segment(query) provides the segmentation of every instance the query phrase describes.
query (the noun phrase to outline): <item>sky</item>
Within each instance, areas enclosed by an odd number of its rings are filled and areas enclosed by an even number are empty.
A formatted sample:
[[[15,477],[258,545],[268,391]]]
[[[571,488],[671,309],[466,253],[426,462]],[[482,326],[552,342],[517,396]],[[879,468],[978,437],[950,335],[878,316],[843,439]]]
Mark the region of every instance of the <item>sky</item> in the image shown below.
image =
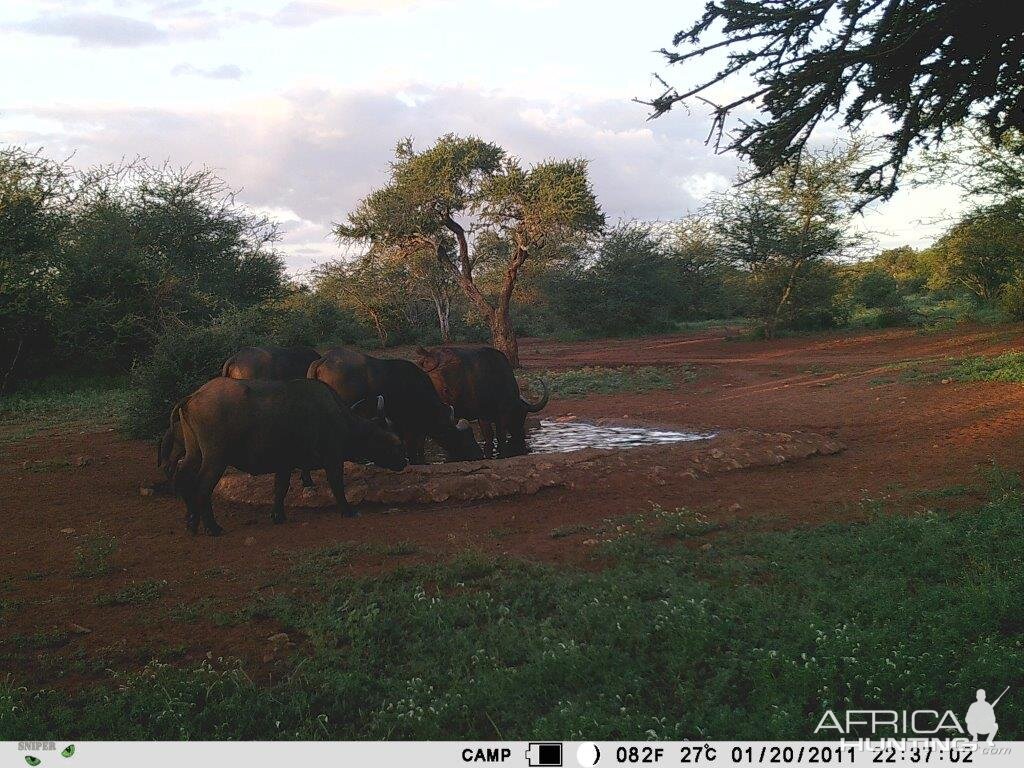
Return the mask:
[[[153,162],[214,168],[246,205],[276,218],[283,226],[282,249],[291,272],[298,274],[341,253],[330,232],[368,191],[384,182],[396,142],[409,136],[422,148],[446,132],[481,136],[529,162],[579,155],[589,160],[594,189],[609,220],[669,220],[697,210],[712,193],[726,189],[738,166],[735,156],[717,154],[705,143],[711,119],[699,105],[648,121],[648,108],[632,101],[659,93],[653,71],[682,86],[715,70],[713,61],[667,70],[656,50],[671,43],[672,35],[700,15],[704,0],[306,0],[39,0],[0,4],[0,71],[7,73],[0,101],[0,143],[21,145],[82,166],[143,157]],[[905,189],[856,223],[882,247],[928,244],[963,206],[958,193],[948,188]]]

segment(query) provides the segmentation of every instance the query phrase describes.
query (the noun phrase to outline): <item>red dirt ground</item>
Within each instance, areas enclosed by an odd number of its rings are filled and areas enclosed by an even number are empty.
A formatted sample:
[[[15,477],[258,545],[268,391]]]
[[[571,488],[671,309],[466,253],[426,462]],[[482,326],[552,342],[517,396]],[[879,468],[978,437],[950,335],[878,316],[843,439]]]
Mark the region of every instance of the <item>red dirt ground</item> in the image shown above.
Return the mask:
[[[665,485],[651,486],[646,473],[625,473],[614,482],[573,489],[549,489],[532,496],[491,501],[392,509],[366,507],[355,521],[322,511],[292,510],[286,526],[271,525],[268,508],[218,504],[217,513],[228,534],[219,538],[185,535],[181,502],[167,497],[140,497],[139,485],[154,479],[154,449],[149,442],[127,440],[114,431],[64,431],[6,446],[0,458],[0,504],[6,523],[0,554],[0,601],[0,650],[10,652],[9,641],[53,628],[73,631],[57,652],[39,650],[18,673],[42,684],[71,682],[64,663],[70,655],[140,662],[177,645],[176,657],[187,660],[211,654],[259,657],[275,626],[255,624],[221,627],[205,622],[185,624],[170,618],[171,609],[210,597],[218,610],[232,610],[262,591],[273,592],[298,553],[342,542],[388,545],[407,540],[419,546],[413,556],[362,555],[342,572],[367,572],[470,548],[554,562],[582,563],[588,554],[581,535],[551,538],[554,529],[648,511],[652,505],[693,507],[716,519],[757,518],[763,524],[781,527],[857,517],[861,499],[888,496],[911,512],[929,504],[908,492],[978,481],[978,466],[993,462],[1015,470],[1024,465],[1021,414],[1024,409],[1024,385],[903,381],[893,364],[915,360],[923,370],[940,368],[945,357],[998,354],[1020,343],[1020,326],[985,326],[928,335],[904,330],[785,339],[769,343],[732,340],[726,330],[642,339],[565,343],[525,340],[521,353],[527,368],[552,369],[590,365],[695,365],[700,375],[669,390],[552,401],[545,413],[698,429],[747,428],[769,432],[810,431],[836,437],[849,447],[843,454],[775,467],[744,470],[694,480],[668,472]],[[75,546],[96,530],[117,538],[112,574],[92,579],[73,576]],[[166,591],[156,603],[118,607],[95,606],[96,596],[148,578],[167,581]],[[31,462],[53,462],[44,472]],[[91,631],[76,635],[71,622]]]

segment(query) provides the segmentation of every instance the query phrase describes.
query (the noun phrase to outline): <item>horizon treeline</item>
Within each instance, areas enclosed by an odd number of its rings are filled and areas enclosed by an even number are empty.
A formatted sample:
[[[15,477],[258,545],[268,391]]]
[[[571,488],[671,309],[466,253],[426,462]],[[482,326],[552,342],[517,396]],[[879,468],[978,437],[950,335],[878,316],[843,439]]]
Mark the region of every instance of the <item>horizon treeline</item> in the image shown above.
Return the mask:
[[[938,324],[970,319],[1024,319],[1024,203],[1021,198],[1022,163],[1012,135],[996,148],[979,132],[966,127],[958,139],[965,150],[925,156],[923,182],[956,180],[977,203],[925,250],[903,247],[879,251],[853,226],[857,202],[848,180],[868,150],[857,142],[835,145],[761,178],[740,177],[736,186],[679,221],[606,223],[584,161],[572,159],[527,166],[494,145],[449,135],[419,153],[406,141],[398,147],[391,184],[369,195],[354,211],[338,211],[340,241],[361,245],[355,258],[330,260],[299,279],[286,274],[277,223],[238,202],[229,184],[210,171],[135,163],[80,170],[14,146],[0,149],[0,393],[32,379],[59,374],[132,374],[138,386],[153,389],[138,423],[153,427],[162,408],[202,376],[215,374],[216,361],[243,343],[350,344],[369,349],[410,343],[485,342],[525,335],[567,339],[671,332],[705,320],[743,322],[753,338],[832,328]],[[477,230],[447,227],[455,212],[477,220]],[[453,157],[470,170],[454,181],[436,170],[454,166]]]

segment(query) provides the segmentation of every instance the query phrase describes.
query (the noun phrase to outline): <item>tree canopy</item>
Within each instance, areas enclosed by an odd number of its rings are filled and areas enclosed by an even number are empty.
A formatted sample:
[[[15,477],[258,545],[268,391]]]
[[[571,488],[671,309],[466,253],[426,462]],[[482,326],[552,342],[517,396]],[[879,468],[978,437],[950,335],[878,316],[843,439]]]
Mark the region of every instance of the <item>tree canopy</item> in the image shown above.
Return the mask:
[[[886,153],[857,171],[854,185],[862,195],[861,205],[877,197],[889,198],[895,191],[909,152],[915,146],[940,144],[948,130],[975,117],[997,144],[1010,129],[1024,129],[1024,30],[1011,20],[1012,7],[998,0],[710,0],[700,20],[675,35],[672,50],[661,51],[670,65],[681,65],[714,52],[727,53],[725,65],[711,77],[679,89],[670,86],[650,103],[656,117],[689,98],[708,100],[716,83],[748,77],[754,82],[742,94],[722,104],[713,104],[716,147],[735,151],[752,161],[760,175],[766,175],[802,154],[816,125],[837,116],[845,127],[856,128],[874,114],[884,115],[894,126],[885,136]],[[726,119],[745,105],[759,108],[764,115],[743,122],[733,131],[726,133]],[[714,41],[703,39],[718,28]]]
[[[416,151],[410,139],[397,145],[389,184],[369,194],[335,231],[340,239],[369,242],[374,249],[385,249],[417,260],[425,249],[435,253],[438,263],[448,270],[492,332],[493,343],[518,366],[518,348],[509,310],[519,273],[527,259],[542,259],[565,253],[568,245],[601,232],[605,221],[590,184],[586,161],[581,159],[547,160],[528,167],[496,145],[477,138],[447,134],[426,150]],[[495,293],[489,294],[479,282],[477,268],[485,264],[492,268],[501,265],[505,272]]]

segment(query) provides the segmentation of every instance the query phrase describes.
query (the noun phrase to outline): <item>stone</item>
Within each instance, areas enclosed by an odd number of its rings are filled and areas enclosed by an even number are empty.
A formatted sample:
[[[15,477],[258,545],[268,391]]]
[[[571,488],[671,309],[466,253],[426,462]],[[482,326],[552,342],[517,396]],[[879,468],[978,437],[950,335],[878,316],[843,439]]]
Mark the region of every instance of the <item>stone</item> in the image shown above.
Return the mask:
[[[256,540],[254,536],[249,536],[244,539],[243,544],[246,546],[251,546],[255,544]]]
[[[75,461],[75,466],[80,468],[88,466],[92,461],[91,457],[82,455],[84,456],[78,456]]]
[[[77,635],[84,635],[91,634],[92,630],[90,629],[75,623],[69,623],[68,626],[69,631]]]
[[[396,474],[370,465],[345,465],[346,495],[350,503],[387,504],[392,512],[407,504],[437,504],[535,494],[551,486],[572,489],[591,486],[626,472],[641,471],[655,485],[665,485],[679,477],[695,478],[755,466],[766,466],[837,453],[846,448],[839,441],[811,433],[765,433],[748,430],[724,430],[708,442],[648,446],[626,450],[586,449],[565,453],[536,454],[505,459],[411,466]],[[215,492],[218,498],[237,503],[269,504],[273,496],[273,476],[254,477],[232,471],[223,477]],[[286,499],[287,507],[312,508],[334,507],[335,502],[327,484],[321,476],[313,492],[305,492],[294,483]]]
[[[140,486],[139,491],[140,496],[147,497],[152,497],[155,493],[155,489],[151,486]]]

